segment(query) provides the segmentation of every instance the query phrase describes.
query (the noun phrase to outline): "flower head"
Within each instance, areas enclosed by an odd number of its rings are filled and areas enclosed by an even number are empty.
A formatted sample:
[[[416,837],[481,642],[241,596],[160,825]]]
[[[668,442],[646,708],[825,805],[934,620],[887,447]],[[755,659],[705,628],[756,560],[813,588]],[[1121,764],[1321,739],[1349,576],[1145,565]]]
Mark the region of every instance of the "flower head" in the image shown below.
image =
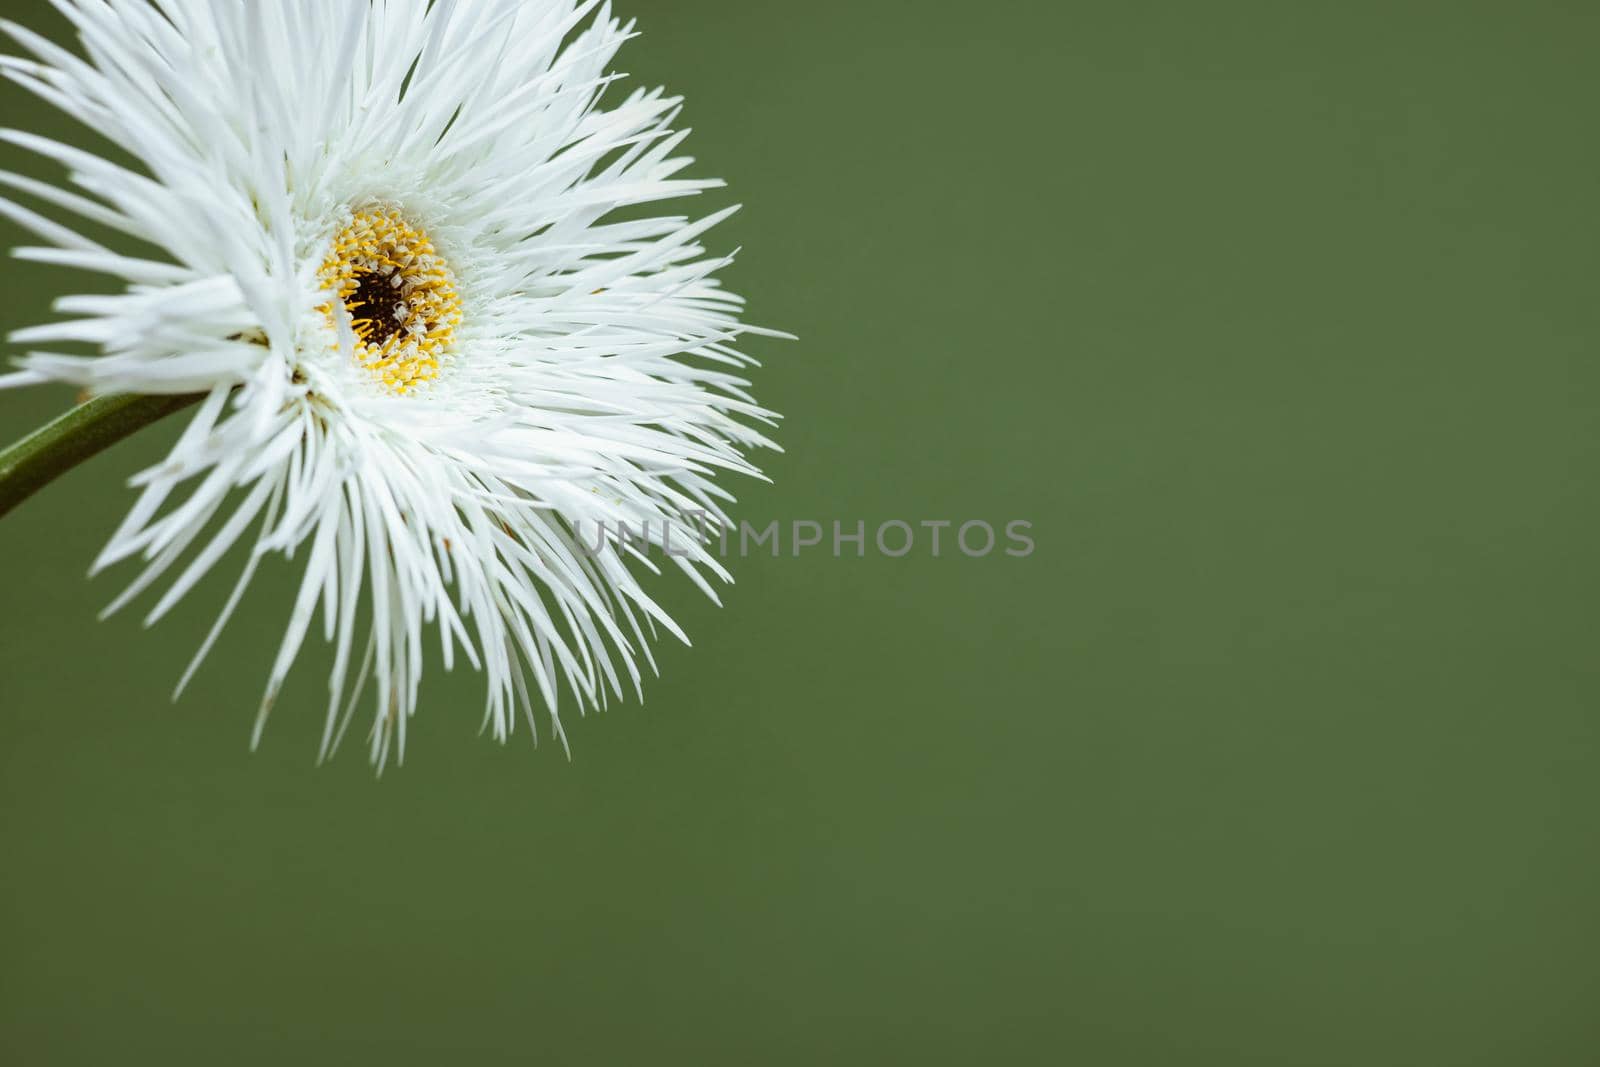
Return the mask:
[[[239,542],[252,545],[241,576],[184,682],[209,650],[267,554],[303,560],[297,596],[261,707],[256,734],[312,626],[335,647],[323,750],[334,747],[369,681],[376,696],[370,751],[381,766],[417,706],[425,644],[440,643],[447,668],[460,655],[486,675],[488,727],[503,740],[536,701],[549,709],[558,737],[563,700],[593,707],[638,686],[657,626],[683,636],[634,573],[654,566],[639,546],[611,539],[596,552],[573,533],[626,528],[658,542],[669,529],[726,522],[720,473],[759,474],[745,454],[770,443],[757,429],[773,418],[746,393],[740,301],[719,287],[700,237],[728,212],[699,219],[626,209],[696,193],[721,183],[685,178],[675,98],[639,89],[616,100],[608,63],[632,30],[593,0],[62,0],[86,59],[8,22],[6,28],[33,58],[0,58],[5,74],[87,125],[136,162],[135,166],[20,131],[0,135],[66,167],[61,186],[0,172],[0,182],[61,219],[4,198],[0,210],[45,240],[18,257],[98,272],[122,283],[121,293],[61,298],[64,319],[13,335],[30,350],[4,385],[66,381],[97,393],[204,394],[172,454],[135,480],[141,494],[95,566],[141,557],[144,569],[108,612],[160,585],[150,622],[164,615]],[[706,591],[727,573],[698,543],[681,538],[668,557]],[[118,251],[89,235],[111,231],[140,245]]]

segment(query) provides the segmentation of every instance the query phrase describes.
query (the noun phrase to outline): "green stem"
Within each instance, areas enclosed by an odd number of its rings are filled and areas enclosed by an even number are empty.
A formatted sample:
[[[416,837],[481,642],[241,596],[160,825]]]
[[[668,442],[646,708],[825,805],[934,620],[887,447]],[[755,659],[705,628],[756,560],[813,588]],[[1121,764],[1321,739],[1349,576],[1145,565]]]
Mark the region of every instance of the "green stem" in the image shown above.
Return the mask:
[[[85,402],[0,452],[0,517],[60,475],[148,425],[198,402],[204,395],[154,396],[129,394],[100,397]]]

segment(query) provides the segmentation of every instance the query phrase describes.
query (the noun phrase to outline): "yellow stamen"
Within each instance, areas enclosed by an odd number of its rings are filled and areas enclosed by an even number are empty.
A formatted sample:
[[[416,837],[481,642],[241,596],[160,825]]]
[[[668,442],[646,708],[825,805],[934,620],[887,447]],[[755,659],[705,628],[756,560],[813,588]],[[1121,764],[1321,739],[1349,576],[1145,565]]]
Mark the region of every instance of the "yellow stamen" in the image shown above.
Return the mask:
[[[336,237],[319,274],[324,288],[338,295],[357,338],[357,358],[381,385],[399,394],[438,377],[463,319],[460,299],[453,276],[425,233],[409,224],[398,212],[385,207],[359,211]],[[322,309],[332,319],[335,308],[330,303]]]

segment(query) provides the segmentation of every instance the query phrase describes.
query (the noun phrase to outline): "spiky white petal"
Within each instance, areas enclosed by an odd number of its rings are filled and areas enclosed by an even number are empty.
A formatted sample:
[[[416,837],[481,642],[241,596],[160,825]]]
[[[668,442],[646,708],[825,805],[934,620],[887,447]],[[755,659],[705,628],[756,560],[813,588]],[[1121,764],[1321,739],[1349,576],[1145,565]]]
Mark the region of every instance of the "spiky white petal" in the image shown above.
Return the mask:
[[[613,104],[611,59],[632,31],[594,0],[57,0],[83,41],[83,59],[10,22],[4,27],[32,57],[0,57],[1,70],[137,159],[137,168],[23,131],[0,136],[63,165],[70,188],[0,172],[0,211],[44,241],[16,254],[34,262],[89,269],[125,283],[119,294],[62,298],[63,320],[19,331],[12,339],[31,350],[0,386],[66,381],[97,393],[206,394],[169,457],[135,479],[141,494],[95,566],[138,558],[144,569],[110,611],[159,586],[148,620],[159,620],[238,543],[252,545],[243,573],[183,683],[203,659],[267,554],[303,559],[299,590],[260,710],[263,721],[312,627],[335,647],[323,749],[335,746],[369,678],[377,693],[370,752],[381,767],[416,708],[427,643],[438,641],[447,667],[459,654],[487,676],[487,724],[503,740],[536,698],[549,709],[558,736],[563,691],[584,708],[638,687],[656,627],[683,636],[629,568],[654,564],[626,544],[585,552],[571,534],[624,525],[650,534],[725,520],[719,473],[760,474],[744,454],[772,444],[756,428],[773,418],[750,397],[742,372],[740,300],[720,288],[700,239],[727,211],[696,219],[617,210],[698,193],[721,183],[684,177],[676,98],[636,89]],[[349,317],[318,275],[335,237],[363,205],[391,205],[426,231],[456,279],[463,316],[445,369],[410,393],[385,388],[362,364]],[[701,546],[680,538],[671,557],[701,587],[728,574]],[[139,243],[116,251],[80,232],[95,226]],[[89,357],[50,350],[88,344]]]

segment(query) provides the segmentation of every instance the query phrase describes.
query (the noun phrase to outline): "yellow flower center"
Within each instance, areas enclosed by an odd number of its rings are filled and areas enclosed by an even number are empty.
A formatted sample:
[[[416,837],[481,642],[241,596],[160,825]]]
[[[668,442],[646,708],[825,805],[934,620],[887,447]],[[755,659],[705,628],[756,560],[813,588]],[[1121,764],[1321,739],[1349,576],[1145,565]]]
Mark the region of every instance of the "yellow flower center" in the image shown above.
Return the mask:
[[[386,389],[399,394],[437,378],[463,318],[460,299],[453,276],[425,233],[409,224],[396,210],[374,207],[357,213],[337,236],[319,274],[324,288],[338,295],[357,338],[356,358]],[[323,310],[332,319],[335,308],[327,304]]]

